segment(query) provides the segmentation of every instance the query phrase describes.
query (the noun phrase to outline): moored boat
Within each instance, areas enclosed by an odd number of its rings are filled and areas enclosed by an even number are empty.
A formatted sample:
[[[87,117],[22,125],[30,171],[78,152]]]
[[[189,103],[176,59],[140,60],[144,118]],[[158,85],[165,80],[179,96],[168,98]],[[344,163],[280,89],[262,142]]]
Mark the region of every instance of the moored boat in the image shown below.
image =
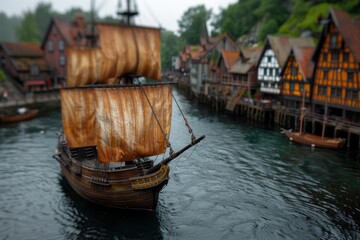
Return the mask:
[[[37,109],[31,109],[23,108],[19,108],[17,111],[17,113],[0,115],[0,122],[5,123],[12,123],[24,121],[29,120],[36,117],[38,114],[39,110]]]
[[[333,149],[339,149],[343,148],[345,143],[345,139],[339,138],[333,138],[323,137],[308,133],[300,132],[293,132],[285,129],[284,134],[290,139],[288,140],[292,141],[305,145],[312,147],[320,148]]]

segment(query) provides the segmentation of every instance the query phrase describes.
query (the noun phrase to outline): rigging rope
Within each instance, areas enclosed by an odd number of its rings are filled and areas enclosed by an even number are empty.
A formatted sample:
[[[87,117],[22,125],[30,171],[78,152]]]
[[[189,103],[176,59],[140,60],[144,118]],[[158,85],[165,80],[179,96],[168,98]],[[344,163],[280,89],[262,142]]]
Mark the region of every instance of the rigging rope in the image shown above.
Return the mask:
[[[172,156],[174,152],[165,132],[162,127],[158,118],[157,115],[156,115],[154,110],[146,93],[141,84],[139,84],[139,85],[145,96],[149,105],[156,120],[163,134],[163,135],[168,147],[170,148],[169,155]]]
[[[179,105],[174,95],[172,94],[173,99],[174,99],[176,104],[180,111],[183,117],[185,122],[185,126],[187,127],[189,132],[191,135],[191,140],[192,142],[196,140],[196,138],[193,132],[193,131],[190,126],[186,118]]]

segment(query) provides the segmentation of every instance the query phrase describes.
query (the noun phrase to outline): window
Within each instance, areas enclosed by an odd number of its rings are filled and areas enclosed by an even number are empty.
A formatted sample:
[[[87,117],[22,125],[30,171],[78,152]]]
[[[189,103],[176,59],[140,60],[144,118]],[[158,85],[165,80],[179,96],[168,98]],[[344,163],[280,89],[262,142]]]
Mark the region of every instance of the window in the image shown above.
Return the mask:
[[[51,52],[52,52],[54,48],[53,43],[54,42],[50,41],[48,43],[48,51]]]
[[[346,99],[356,101],[358,100],[358,91],[356,90],[351,89],[347,89],[346,92]]]
[[[348,82],[352,82],[353,80],[353,72],[347,72],[347,80]]]
[[[331,96],[337,98],[341,98],[341,88],[331,88]]]
[[[79,31],[76,36],[76,41],[79,42],[82,40],[82,35]]]
[[[337,36],[338,35],[334,34],[332,36],[331,34],[330,45],[331,48],[336,48],[337,44]]]
[[[271,63],[272,59],[272,57],[271,56],[267,56],[268,63]]]
[[[38,64],[34,63],[31,65],[30,72],[30,73],[32,76],[36,76],[39,75],[39,68]]]
[[[323,56],[323,61],[327,61],[328,56],[327,52],[324,52],[322,56]]]
[[[273,74],[273,69],[271,67],[269,70],[269,76],[272,76]]]
[[[294,83],[292,82],[290,82],[290,91],[293,91],[294,89]]]
[[[324,70],[323,74],[324,72],[324,77],[323,78],[324,80],[328,80],[328,70]]]
[[[60,56],[59,59],[60,66],[65,66],[65,56]]]
[[[318,95],[323,96],[327,96],[326,92],[327,88],[326,86],[319,86],[318,89]]]
[[[296,67],[292,67],[291,70],[291,76],[297,76],[298,74],[298,68]]]
[[[300,83],[300,91],[303,92],[304,90],[304,83]]]
[[[343,62],[348,62],[349,60],[349,53],[345,53],[344,51],[343,56]]]
[[[58,47],[60,51],[63,51],[65,48],[65,42],[62,40],[61,39],[58,43]]]
[[[339,56],[338,52],[332,52],[332,56],[330,57],[332,57],[332,61],[338,61],[339,57]]]

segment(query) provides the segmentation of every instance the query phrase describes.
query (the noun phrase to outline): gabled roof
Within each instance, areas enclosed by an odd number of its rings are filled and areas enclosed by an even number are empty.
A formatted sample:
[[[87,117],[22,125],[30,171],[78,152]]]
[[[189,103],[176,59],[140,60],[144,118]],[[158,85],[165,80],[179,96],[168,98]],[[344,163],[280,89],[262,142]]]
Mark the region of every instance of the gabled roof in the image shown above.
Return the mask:
[[[267,46],[271,48],[274,52],[276,58],[281,68],[283,67],[290,51],[292,47],[315,47],[315,44],[312,38],[309,37],[291,38],[286,37],[282,36],[275,36],[269,35],[266,40],[265,47],[261,55],[261,57],[262,57],[267,48]]]
[[[79,14],[77,14],[75,20],[70,22],[59,18],[52,18],[43,39],[41,46],[42,49],[44,49],[44,46],[47,41],[48,37],[53,26],[55,26],[57,30],[64,40],[68,46],[81,45],[85,45],[86,41],[85,36],[86,36],[87,28],[83,15]],[[76,41],[76,37],[79,32],[82,36],[82,41],[78,42]]]
[[[238,60],[236,62],[231,68],[230,71],[231,73],[246,74],[252,67],[256,66],[261,54],[262,50],[262,48],[242,48],[240,51],[241,58]]]
[[[360,62],[360,20],[352,18],[350,15],[343,11],[338,9],[330,9],[328,19],[333,22],[344,39],[345,43],[349,47],[357,62]],[[321,43],[325,36],[326,32],[326,28],[324,28],[319,42]],[[315,59],[321,47],[319,43],[316,51],[314,54],[313,59]]]
[[[31,43],[25,42],[0,42],[0,44],[8,56],[13,57],[42,57],[43,53],[38,44]]]
[[[222,50],[222,58],[224,59],[225,65],[227,69],[230,69],[233,65],[239,58],[239,56],[240,52],[236,50],[237,51],[226,50]]]
[[[295,58],[299,65],[299,68],[302,73],[303,77],[305,80],[311,78],[312,76],[313,71],[314,67],[314,63],[311,59],[313,54],[315,50],[315,47],[304,47],[302,48],[296,47],[295,46],[292,50]]]

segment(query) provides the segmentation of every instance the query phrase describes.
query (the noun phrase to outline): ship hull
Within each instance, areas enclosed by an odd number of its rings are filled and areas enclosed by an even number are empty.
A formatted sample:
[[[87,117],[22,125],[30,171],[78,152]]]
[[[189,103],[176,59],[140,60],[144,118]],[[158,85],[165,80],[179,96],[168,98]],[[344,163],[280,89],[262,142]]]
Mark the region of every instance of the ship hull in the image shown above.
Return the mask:
[[[140,210],[155,210],[158,202],[159,193],[165,186],[169,179],[169,169],[168,165],[163,165],[159,170],[154,173],[146,175],[143,174],[146,170],[152,167],[152,161],[144,162],[142,166],[135,164],[130,164],[126,166],[118,167],[109,167],[101,169],[97,165],[88,164],[92,161],[82,162],[78,161],[69,157],[67,153],[58,148],[58,153],[55,157],[60,163],[62,173],[69,184],[74,191],[83,198],[93,203],[114,208]]]
[[[313,134],[285,131],[285,135],[289,138],[290,141],[292,141],[305,145],[313,147],[329,149],[340,149],[344,147],[345,141],[344,139],[338,138],[329,138],[325,137],[323,138],[319,136]]]

